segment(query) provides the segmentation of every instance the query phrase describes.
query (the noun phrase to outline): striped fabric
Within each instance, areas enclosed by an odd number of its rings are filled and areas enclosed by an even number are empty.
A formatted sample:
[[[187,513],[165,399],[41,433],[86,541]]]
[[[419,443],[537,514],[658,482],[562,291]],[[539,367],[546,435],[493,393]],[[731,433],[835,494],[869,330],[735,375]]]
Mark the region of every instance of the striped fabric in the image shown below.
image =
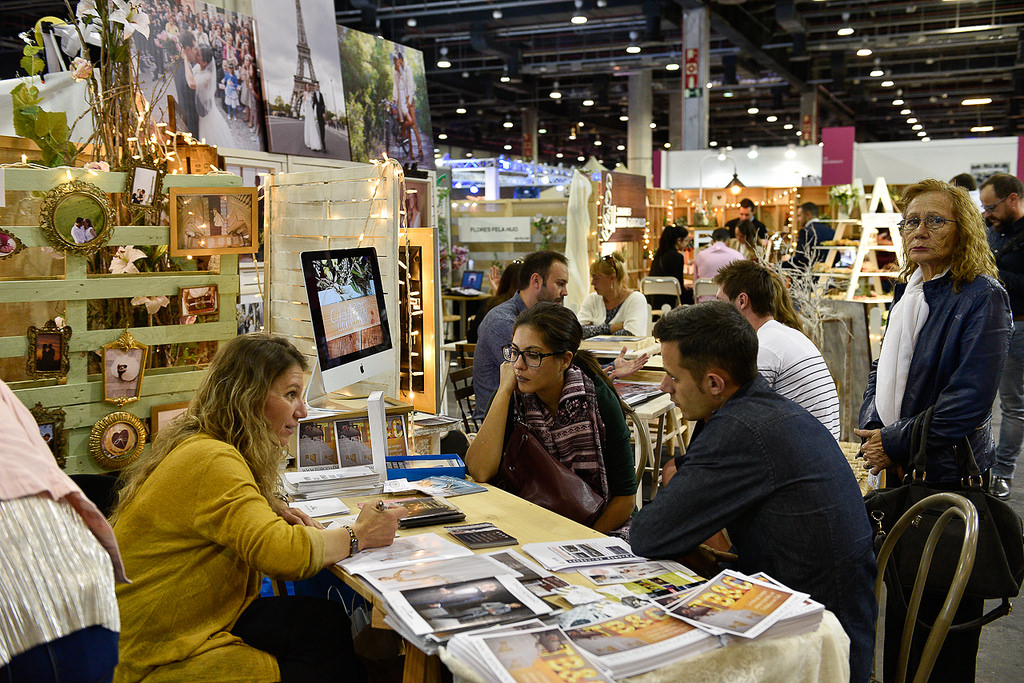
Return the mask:
[[[840,421],[839,402],[836,385],[820,352],[810,339],[800,332],[771,319],[758,329],[758,369],[775,391],[802,406],[822,423],[836,439],[840,439]]]

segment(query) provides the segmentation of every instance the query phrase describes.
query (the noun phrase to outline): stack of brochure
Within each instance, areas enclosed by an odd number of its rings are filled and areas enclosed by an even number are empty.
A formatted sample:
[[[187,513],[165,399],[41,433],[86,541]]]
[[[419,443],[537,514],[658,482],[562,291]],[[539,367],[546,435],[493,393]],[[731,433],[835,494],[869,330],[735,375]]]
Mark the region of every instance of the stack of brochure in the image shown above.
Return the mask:
[[[566,541],[524,544],[521,548],[547,569],[555,572],[591,566],[623,562],[635,562],[644,560],[632,553],[627,543],[621,539],[605,537]]]
[[[348,496],[372,493],[380,490],[381,476],[369,466],[355,466],[321,470],[305,470],[293,472],[283,472],[281,476],[284,489],[293,498],[301,500],[323,498],[333,496]]]
[[[660,395],[664,393],[660,388],[659,383],[639,382],[628,382],[616,380],[614,386],[622,401],[631,407],[635,407],[640,404],[652,398]]]

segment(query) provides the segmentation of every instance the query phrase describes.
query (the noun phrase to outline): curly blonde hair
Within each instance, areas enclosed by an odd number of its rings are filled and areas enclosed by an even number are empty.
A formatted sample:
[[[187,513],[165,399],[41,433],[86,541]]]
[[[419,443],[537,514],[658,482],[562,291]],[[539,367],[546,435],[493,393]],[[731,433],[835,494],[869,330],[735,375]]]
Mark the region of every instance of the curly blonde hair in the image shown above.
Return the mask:
[[[306,371],[307,361],[288,340],[259,333],[238,336],[222,346],[212,361],[185,413],[159,432],[150,450],[121,471],[117,504],[110,519],[116,521],[121,511],[135,499],[144,483],[167,455],[186,439],[199,433],[234,446],[249,465],[261,493],[273,507],[278,486],[278,466],[283,456],[280,444],[264,417],[264,406],[271,386],[285,372],[296,366]]]
[[[959,291],[962,286],[985,274],[998,280],[998,272],[992,252],[988,244],[984,221],[975,203],[965,189],[936,179],[925,179],[906,188],[900,201],[900,210],[904,212],[914,199],[926,193],[937,192],[945,195],[949,198],[952,211],[952,219],[957,227],[956,239],[951,256],[950,268],[954,291]],[[905,283],[919,266],[910,259],[908,241],[903,241],[904,264],[900,272],[900,280]]]

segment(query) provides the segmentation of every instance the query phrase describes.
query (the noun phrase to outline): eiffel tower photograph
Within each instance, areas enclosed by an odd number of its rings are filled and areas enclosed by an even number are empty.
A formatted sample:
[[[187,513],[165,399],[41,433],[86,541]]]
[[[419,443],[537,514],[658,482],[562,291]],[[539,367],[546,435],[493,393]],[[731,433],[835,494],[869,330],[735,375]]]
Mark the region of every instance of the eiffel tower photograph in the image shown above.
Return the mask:
[[[268,145],[270,152],[346,160],[351,160],[349,135],[345,126],[346,112],[334,6],[332,0],[253,0],[253,12],[255,16],[267,114]]]

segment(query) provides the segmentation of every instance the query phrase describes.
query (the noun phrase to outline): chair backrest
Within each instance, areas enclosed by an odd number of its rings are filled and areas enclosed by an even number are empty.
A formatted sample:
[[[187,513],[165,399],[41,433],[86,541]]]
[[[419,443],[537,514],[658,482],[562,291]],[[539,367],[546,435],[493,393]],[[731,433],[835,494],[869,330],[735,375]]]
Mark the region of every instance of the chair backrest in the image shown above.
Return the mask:
[[[649,464],[655,462],[649,432],[644,420],[639,417],[632,408],[622,405],[627,420],[634,430],[634,451],[635,457],[637,490],[636,495],[636,505],[639,510],[643,504],[643,476]]]
[[[449,375],[453,388],[453,392],[458,404],[464,427],[466,433],[478,431],[478,424],[473,416],[475,404],[474,395],[472,362],[470,361],[469,367],[465,367],[451,371]]]
[[[930,630],[913,679],[914,683],[922,683],[928,680],[974,567],[978,538],[978,516],[975,506],[965,497],[949,492],[942,492],[928,496],[915,504],[903,514],[886,537],[877,557],[878,572],[874,587],[876,599],[880,604],[876,633],[881,633],[885,617],[881,606],[882,588],[885,578],[885,569],[891,557],[895,545],[906,530],[916,523],[921,514],[931,508],[945,508],[932,528],[925,543],[910,598],[901,639],[896,679],[897,683],[905,683],[912,639],[921,599],[933,556],[943,530],[955,515],[964,520],[965,530],[958,563],[945,600]],[[882,672],[876,672],[880,681]],[[897,585],[893,590],[901,590]]]
[[[682,291],[680,281],[674,277],[668,276],[649,276],[643,278],[640,282],[640,288],[642,293],[646,295],[668,295],[681,296]]]
[[[713,280],[701,278],[696,280],[694,283],[694,300],[699,302],[701,296],[710,296],[713,298],[717,295],[718,289],[718,285]]]
[[[456,343],[456,350],[459,361],[459,366],[462,368],[472,367],[476,344],[474,343]]]

